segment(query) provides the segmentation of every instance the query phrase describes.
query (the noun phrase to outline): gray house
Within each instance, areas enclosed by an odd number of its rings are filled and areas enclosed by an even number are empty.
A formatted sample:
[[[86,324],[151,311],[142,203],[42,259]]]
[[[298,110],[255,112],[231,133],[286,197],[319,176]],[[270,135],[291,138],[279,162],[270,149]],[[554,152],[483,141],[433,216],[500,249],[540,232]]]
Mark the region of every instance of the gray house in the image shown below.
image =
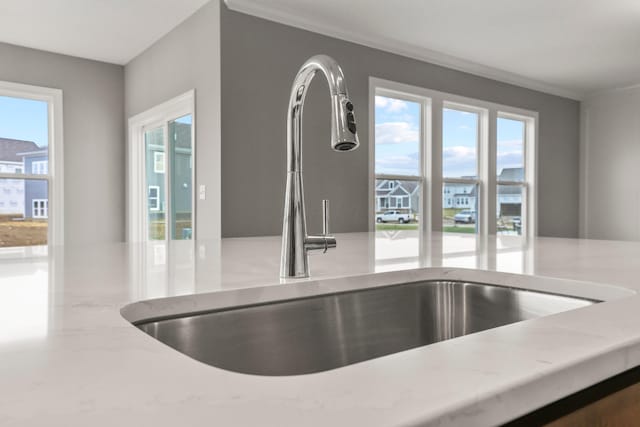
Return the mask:
[[[497,215],[500,217],[506,217],[521,216],[522,210],[522,187],[518,186],[512,186],[498,185],[497,194]],[[503,168],[498,178],[499,181],[524,182],[524,168]]]
[[[24,202],[25,206],[25,218],[42,219],[48,218],[49,207],[48,200],[48,185],[46,180],[25,180]],[[26,174],[39,175],[44,175],[48,174],[48,149],[43,149],[39,148],[33,151],[21,153],[23,158],[24,170]]]

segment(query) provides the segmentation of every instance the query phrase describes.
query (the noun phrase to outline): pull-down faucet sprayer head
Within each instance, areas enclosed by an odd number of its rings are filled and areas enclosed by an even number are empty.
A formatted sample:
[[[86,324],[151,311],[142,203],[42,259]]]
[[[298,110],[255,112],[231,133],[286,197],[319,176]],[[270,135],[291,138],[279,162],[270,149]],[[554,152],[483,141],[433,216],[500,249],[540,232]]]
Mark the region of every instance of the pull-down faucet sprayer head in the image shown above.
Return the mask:
[[[339,93],[331,96],[332,100],[331,135],[331,146],[334,151],[351,151],[356,149],[359,145],[356,129],[355,117],[353,112],[354,108],[346,93]]]

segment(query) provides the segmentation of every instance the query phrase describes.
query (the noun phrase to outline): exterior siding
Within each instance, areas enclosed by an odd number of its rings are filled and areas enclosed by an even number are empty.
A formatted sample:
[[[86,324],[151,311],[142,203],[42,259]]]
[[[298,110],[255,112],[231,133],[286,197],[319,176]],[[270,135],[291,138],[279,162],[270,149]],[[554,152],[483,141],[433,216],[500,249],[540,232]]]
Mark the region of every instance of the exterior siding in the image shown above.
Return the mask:
[[[24,197],[24,202],[25,218],[33,218],[33,200],[48,200],[48,185],[47,181],[33,180],[26,180],[24,186],[25,186]],[[33,163],[39,161],[46,161],[48,165],[48,153],[38,153],[40,154],[29,155],[25,155],[24,159],[25,173],[32,173]]]
[[[25,213],[25,195],[24,197],[25,186],[24,181],[19,179],[4,179],[0,181],[0,215],[19,215],[23,216]],[[0,172],[9,173],[15,173],[17,169],[22,170],[24,164],[15,162],[6,162],[0,161]]]

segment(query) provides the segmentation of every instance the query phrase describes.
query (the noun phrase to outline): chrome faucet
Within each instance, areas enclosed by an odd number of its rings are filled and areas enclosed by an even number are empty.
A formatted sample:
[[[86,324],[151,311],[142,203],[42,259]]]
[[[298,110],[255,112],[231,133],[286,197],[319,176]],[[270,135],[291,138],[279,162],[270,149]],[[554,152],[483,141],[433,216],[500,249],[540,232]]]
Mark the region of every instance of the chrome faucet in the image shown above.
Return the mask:
[[[302,113],[307,90],[316,73],[321,70],[327,80],[331,97],[331,148],[336,151],[350,151],[356,149],[359,145],[353,111],[353,105],[349,100],[343,72],[335,60],[325,55],[315,55],[305,62],[297,73],[291,91],[287,115],[287,173],[284,212],[280,275],[284,278],[300,278],[309,277],[308,252],[314,250],[326,250],[336,247],[336,240],[329,232],[329,200],[323,200],[323,235],[307,235],[302,173]]]

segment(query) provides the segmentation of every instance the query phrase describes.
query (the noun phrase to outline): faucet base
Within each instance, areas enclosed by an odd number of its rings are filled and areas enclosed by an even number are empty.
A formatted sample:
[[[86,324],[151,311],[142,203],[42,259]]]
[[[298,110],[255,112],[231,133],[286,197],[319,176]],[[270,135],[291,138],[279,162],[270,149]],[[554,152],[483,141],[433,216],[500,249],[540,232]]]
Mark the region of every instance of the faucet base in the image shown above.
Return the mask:
[[[282,278],[304,278],[309,276],[308,261],[308,255],[305,247],[306,227],[304,204],[304,195],[302,177],[301,171],[290,171],[287,173],[283,227],[280,276]]]

